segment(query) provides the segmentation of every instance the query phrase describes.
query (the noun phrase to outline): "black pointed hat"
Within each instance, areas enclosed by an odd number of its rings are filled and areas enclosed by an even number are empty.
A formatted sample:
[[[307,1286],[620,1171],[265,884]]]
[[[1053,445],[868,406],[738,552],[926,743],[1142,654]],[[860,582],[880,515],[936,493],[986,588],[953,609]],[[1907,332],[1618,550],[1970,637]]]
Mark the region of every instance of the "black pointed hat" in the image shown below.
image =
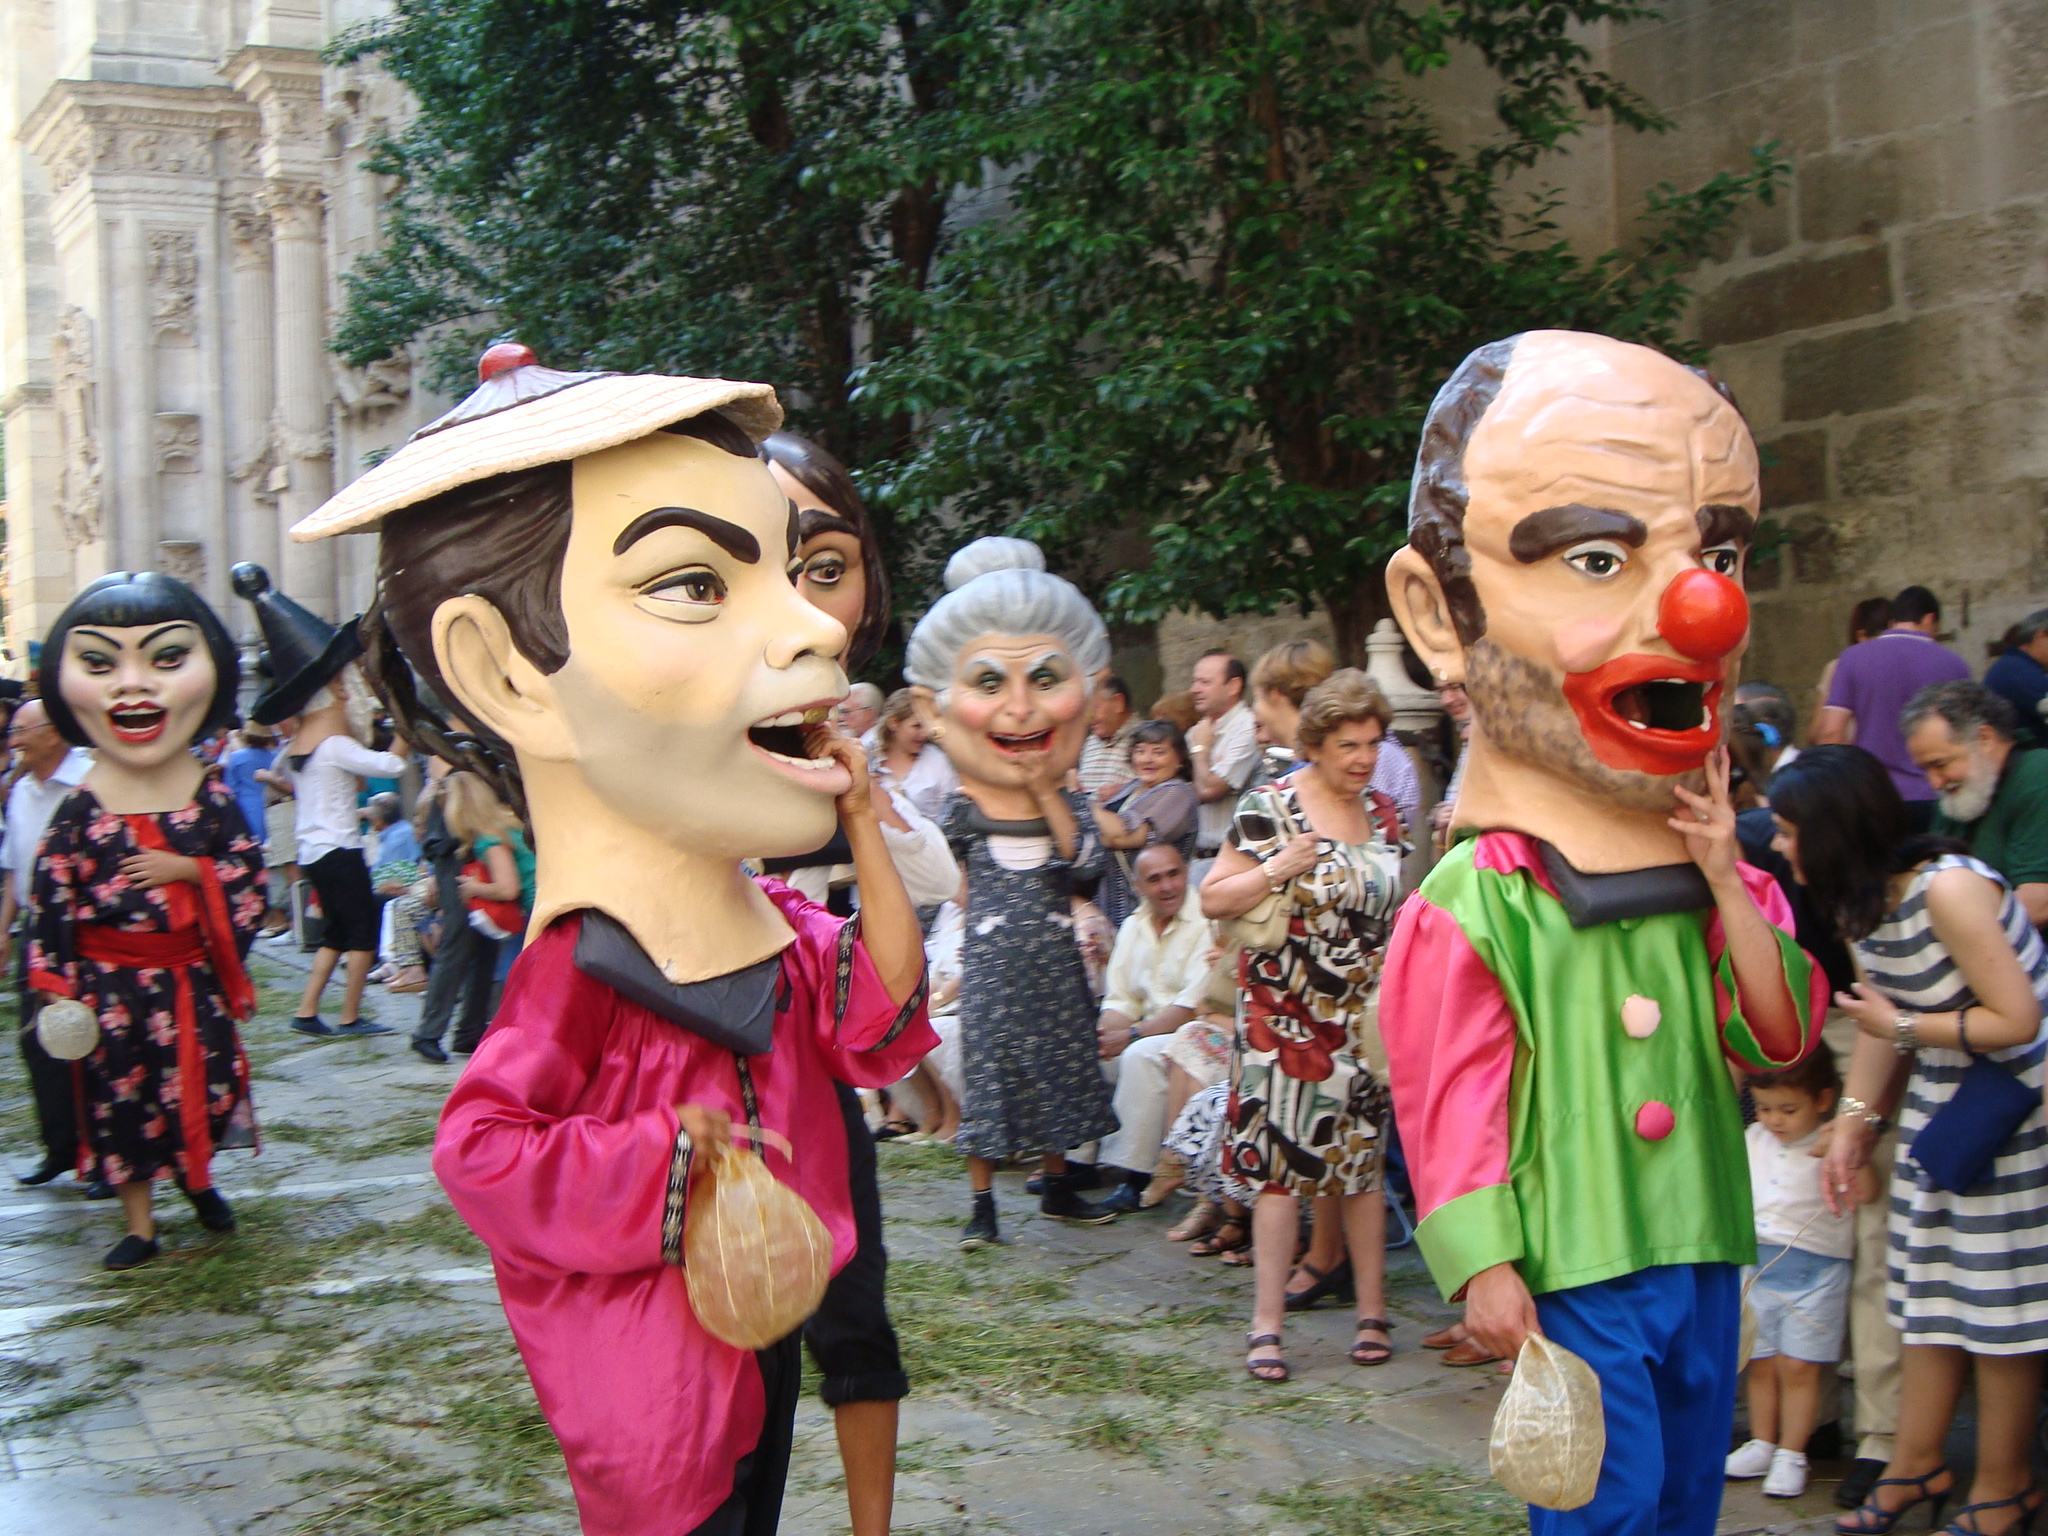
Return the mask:
[[[266,648],[270,684],[249,708],[249,719],[257,724],[274,725],[301,712],[309,699],[364,652],[356,624],[334,626],[272,588],[269,575],[261,566],[246,562],[235,565],[230,573],[234,591],[254,605]]]

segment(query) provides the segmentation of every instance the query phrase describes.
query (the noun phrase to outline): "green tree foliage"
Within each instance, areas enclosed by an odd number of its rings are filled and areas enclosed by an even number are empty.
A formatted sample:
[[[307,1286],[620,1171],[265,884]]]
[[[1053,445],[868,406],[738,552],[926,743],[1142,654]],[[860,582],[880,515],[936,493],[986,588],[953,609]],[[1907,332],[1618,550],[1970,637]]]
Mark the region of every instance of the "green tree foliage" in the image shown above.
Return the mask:
[[[1472,346],[1531,327],[1579,327],[1686,351],[1674,334],[1687,294],[1683,278],[1749,197],[1769,198],[1783,167],[1765,150],[1747,173],[1654,193],[1630,248],[1585,258],[1562,241],[1539,183],[1542,162],[1595,114],[1633,132],[1663,128],[1651,106],[1593,66],[1573,27],[1650,16],[1651,6],[1602,0],[1474,0],[1446,6],[1384,0],[1003,0],[1008,80],[978,105],[971,129],[989,164],[1008,168],[1004,216],[973,225],[947,247],[927,288],[892,294],[919,341],[866,371],[860,401],[930,423],[915,452],[882,478],[887,500],[947,532],[1002,526],[1039,537],[1105,578],[1112,614],[1143,621],[1180,606],[1225,614],[1326,603],[1343,659],[1362,662],[1364,634],[1385,608],[1379,568],[1403,539],[1405,499],[1420,423],[1434,390]],[[1461,145],[1423,105],[1412,82],[1448,67],[1455,51],[1479,58],[1494,77],[1498,131]],[[1149,558],[1132,554],[1131,527],[1149,534]]]
[[[390,16],[342,40],[336,58],[371,58],[414,92],[419,113],[375,151],[371,168],[396,178],[384,250],[355,266],[336,350],[360,364],[430,337],[428,375],[443,388],[465,389],[480,345],[492,334],[516,334],[550,364],[774,380],[798,425],[856,463],[907,447],[908,420],[848,409],[855,361],[886,356],[905,339],[899,321],[868,312],[872,288],[917,291],[932,264],[949,188],[980,173],[948,140],[969,0],[831,0],[794,6],[785,0],[399,0]]]

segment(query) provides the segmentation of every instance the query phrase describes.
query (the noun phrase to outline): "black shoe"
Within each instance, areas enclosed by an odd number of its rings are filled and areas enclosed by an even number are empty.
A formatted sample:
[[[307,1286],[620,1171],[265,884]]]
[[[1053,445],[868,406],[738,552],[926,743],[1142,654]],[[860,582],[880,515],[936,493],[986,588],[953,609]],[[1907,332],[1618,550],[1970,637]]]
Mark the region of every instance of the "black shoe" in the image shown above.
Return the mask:
[[[1105,1204],[1086,1202],[1073,1192],[1072,1174],[1047,1177],[1040,1207],[1041,1214],[1058,1219],[1087,1224],[1103,1224],[1113,1221],[1119,1213]]]
[[[63,1173],[69,1171],[70,1165],[53,1159],[47,1159],[37,1169],[28,1174],[17,1176],[17,1183],[23,1187],[36,1187],[49,1183]]]
[[[329,1037],[336,1032],[317,1016],[309,1017],[294,1017],[289,1025],[291,1029],[302,1034],[314,1037]]]
[[[1072,1181],[1070,1187],[1078,1192],[1100,1188],[1102,1181],[1098,1165],[1073,1162],[1069,1161],[1066,1177]],[[1038,1198],[1045,1193],[1045,1175],[1041,1172],[1032,1174],[1026,1181],[1025,1188],[1027,1194]]]
[[[1834,1497],[1837,1507],[1853,1510],[1861,1506],[1869,1499],[1876,1482],[1882,1475],[1887,1464],[1884,1460],[1860,1457],[1853,1460],[1838,1484]]]
[[[233,1232],[236,1228],[236,1221],[231,1209],[217,1190],[209,1188],[201,1191],[186,1190],[186,1196],[203,1226],[211,1232],[220,1233]]]
[[[89,1201],[101,1201],[115,1198],[116,1192],[114,1186],[104,1179],[93,1179],[86,1184],[84,1190],[84,1198]]]
[[[1310,1310],[1326,1297],[1347,1301],[1356,1300],[1350,1262],[1347,1256],[1319,1277],[1310,1287],[1299,1293],[1287,1293],[1285,1300],[1285,1309],[1290,1312]],[[1311,1266],[1304,1265],[1311,1274],[1316,1273]]]
[[[1093,1204],[1093,1209],[1115,1215],[1134,1213],[1144,1209],[1142,1202],[1143,1186],[1134,1187],[1126,1182],[1117,1185],[1107,1197]]]
[[[128,1234],[103,1258],[103,1268],[109,1271],[121,1271],[135,1268],[155,1258],[160,1250],[157,1241]]]
[[[448,1054],[437,1041],[414,1038],[410,1043],[410,1047],[413,1052],[427,1062],[439,1065],[449,1062]]]
[[[335,1036],[360,1037],[386,1035],[394,1032],[390,1027],[379,1024],[372,1020],[360,1018],[353,1022],[335,1027],[332,1032]]]
[[[995,1205],[992,1196],[976,1198],[972,1217],[962,1232],[959,1242],[960,1252],[972,1252],[1000,1244]]]

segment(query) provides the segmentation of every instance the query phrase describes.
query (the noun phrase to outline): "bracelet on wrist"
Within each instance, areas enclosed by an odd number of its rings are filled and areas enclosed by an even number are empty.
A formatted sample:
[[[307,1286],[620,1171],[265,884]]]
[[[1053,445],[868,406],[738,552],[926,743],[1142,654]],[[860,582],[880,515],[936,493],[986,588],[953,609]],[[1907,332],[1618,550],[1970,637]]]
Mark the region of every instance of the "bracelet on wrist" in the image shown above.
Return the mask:
[[[1876,1113],[1864,1101],[1845,1094],[1837,1101],[1837,1114],[1840,1118],[1858,1120],[1874,1130],[1882,1129],[1885,1123],[1884,1117]]]
[[[1957,1012],[1958,1048],[1965,1052],[1974,1054],[1968,1040],[1967,1033],[1967,1015],[1970,1007],[1966,1006]]]
[[[1894,1018],[1894,1050],[1902,1056],[1918,1050],[1923,1044],[1918,1031],[1919,1015],[1911,1011],[1900,1011]]]

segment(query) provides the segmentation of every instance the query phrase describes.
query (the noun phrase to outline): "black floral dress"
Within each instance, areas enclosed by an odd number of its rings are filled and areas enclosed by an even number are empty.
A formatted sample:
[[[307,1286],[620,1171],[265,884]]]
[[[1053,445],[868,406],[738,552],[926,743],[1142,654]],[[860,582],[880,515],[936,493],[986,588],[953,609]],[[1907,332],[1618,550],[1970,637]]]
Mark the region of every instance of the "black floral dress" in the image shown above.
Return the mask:
[[[1098,1057],[1095,1006],[1077,946],[1071,900],[1074,883],[1100,877],[1104,855],[1085,799],[1068,791],[1079,840],[1074,860],[1062,860],[1044,822],[990,823],[966,795],[956,793],[947,805],[942,827],[967,879],[959,1007],[964,1094],[957,1150],[989,1159],[1060,1151],[1111,1134],[1117,1123]]]
[[[211,1187],[208,1166],[213,1149],[254,1145],[254,1116],[235,1020],[253,1011],[253,992],[241,964],[263,913],[262,852],[216,769],[208,772],[191,804],[170,813],[122,815],[104,810],[88,786],[76,788],[57,808],[38,856],[32,888],[28,963],[32,987],[85,1002],[100,1018],[100,1044],[80,1065],[89,1146],[81,1149],[81,1170],[116,1184],[178,1176],[197,1189]],[[121,861],[147,848],[164,849],[199,860],[203,879],[140,890],[121,875]]]

